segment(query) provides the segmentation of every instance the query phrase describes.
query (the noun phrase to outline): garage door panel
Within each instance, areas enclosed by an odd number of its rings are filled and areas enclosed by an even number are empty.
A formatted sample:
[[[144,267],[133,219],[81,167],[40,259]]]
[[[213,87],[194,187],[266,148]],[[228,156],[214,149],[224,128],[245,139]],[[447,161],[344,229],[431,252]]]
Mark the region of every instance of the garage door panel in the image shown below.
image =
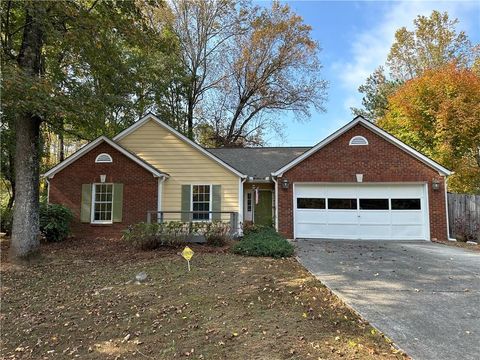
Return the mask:
[[[303,185],[297,189],[296,190],[296,196],[299,198],[303,198],[301,197],[308,198],[325,197],[326,193],[326,189],[325,188],[319,189],[318,186],[310,185]]]
[[[327,187],[324,193],[327,197],[332,198],[343,198],[356,197],[357,193],[355,189],[350,186],[344,185],[346,186],[343,186]]]
[[[368,235],[370,239],[381,239],[390,238],[391,236],[391,228],[390,224],[360,224],[359,226],[360,228],[359,233],[362,234],[368,234]]]
[[[364,211],[360,210],[359,213],[359,218],[360,224],[381,224],[390,225],[391,221],[391,217],[389,212],[381,211],[374,211],[372,210],[368,211]]]
[[[356,211],[348,210],[344,211],[340,210],[333,210],[327,212],[327,217],[329,225],[330,224],[357,224],[358,220],[358,216]]]
[[[392,211],[392,224],[396,225],[407,224],[422,224],[423,222],[423,215],[421,211]]]
[[[428,239],[428,215],[425,184],[346,184],[336,185],[314,184],[295,184],[294,186],[295,220],[295,236],[305,238],[360,239],[416,239]],[[296,209],[298,197],[303,197],[322,200],[317,202],[305,200],[301,201],[302,207],[314,207],[310,204],[321,204],[321,209]],[[403,199],[395,201],[395,208],[392,207],[392,199]],[[419,208],[419,210],[404,210],[410,208]],[[416,204],[411,199],[418,199]],[[343,211],[343,207],[349,208]]]
[[[323,236],[325,239],[327,232],[327,228],[326,224],[320,224],[304,223],[300,223],[298,224],[297,225],[297,233],[299,238],[310,237],[322,238]]]
[[[357,234],[357,225],[355,224],[334,224],[330,223],[328,224],[327,237],[340,238],[355,238]]]
[[[392,232],[394,235],[396,239],[412,239],[416,240],[424,238],[423,231],[423,225],[409,225],[403,224],[401,225],[392,225]],[[421,234],[420,236],[418,235]]]
[[[392,198],[406,198],[410,197],[419,198],[423,196],[424,189],[422,185],[403,185],[401,186],[390,186],[389,189],[389,197]]]
[[[300,221],[303,222],[325,222],[326,224],[327,219],[327,215],[326,211],[311,210],[307,210],[297,209],[297,217],[302,220]]]

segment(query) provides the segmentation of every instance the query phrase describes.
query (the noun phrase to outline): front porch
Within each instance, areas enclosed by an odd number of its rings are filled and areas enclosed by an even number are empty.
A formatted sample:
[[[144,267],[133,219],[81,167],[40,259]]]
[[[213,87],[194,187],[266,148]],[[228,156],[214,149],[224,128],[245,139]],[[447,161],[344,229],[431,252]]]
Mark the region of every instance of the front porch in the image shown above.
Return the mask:
[[[233,238],[237,237],[241,235],[241,225],[239,222],[239,216],[238,212],[212,211],[147,211],[147,223],[150,224],[154,223],[163,224],[170,223],[168,222],[179,223],[184,226],[179,227],[178,230],[187,235],[186,238],[186,242],[202,243],[206,242],[205,236],[205,232],[208,231],[208,225],[213,223],[222,225],[221,231],[225,233],[228,237]]]
[[[243,214],[244,222],[251,222],[263,226],[275,226],[275,190],[274,183],[265,181],[263,182],[245,182],[243,185]]]

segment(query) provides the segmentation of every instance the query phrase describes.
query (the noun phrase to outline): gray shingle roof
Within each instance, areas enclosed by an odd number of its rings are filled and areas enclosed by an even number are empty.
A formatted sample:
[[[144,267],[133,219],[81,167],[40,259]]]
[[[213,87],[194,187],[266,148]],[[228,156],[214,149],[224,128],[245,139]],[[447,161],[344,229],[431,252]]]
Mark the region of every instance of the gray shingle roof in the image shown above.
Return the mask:
[[[257,148],[224,148],[206,149],[211,153],[244,174],[259,179],[263,179],[269,176],[273,172],[279,169],[309,149],[311,147],[261,147]]]

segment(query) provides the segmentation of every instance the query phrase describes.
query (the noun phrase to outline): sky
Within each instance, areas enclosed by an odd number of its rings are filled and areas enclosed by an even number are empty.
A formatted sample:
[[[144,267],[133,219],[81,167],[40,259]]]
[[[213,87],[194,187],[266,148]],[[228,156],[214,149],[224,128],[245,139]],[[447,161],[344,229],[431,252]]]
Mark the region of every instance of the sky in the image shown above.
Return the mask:
[[[322,77],[329,82],[328,99],[325,105],[327,111],[323,113],[313,111],[308,122],[297,122],[292,114],[284,113],[279,115],[284,125],[284,139],[269,133],[267,138],[270,146],[312,146],[354,118],[349,108],[360,107],[362,97],[357,89],[377,67],[384,64],[393,41],[395,31],[403,26],[412,29],[414,20],[417,15],[430,15],[432,10],[447,11],[451,19],[458,18],[457,30],[465,31],[473,43],[480,43],[480,1],[286,1],[297,14],[303,17],[305,23],[312,26],[312,38],[320,43],[320,60],[323,66]]]

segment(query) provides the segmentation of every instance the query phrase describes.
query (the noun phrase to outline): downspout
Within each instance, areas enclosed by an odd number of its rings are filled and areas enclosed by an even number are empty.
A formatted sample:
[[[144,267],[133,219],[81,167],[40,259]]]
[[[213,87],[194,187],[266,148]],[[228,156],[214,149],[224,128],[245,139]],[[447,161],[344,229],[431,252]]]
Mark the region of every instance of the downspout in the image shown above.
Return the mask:
[[[274,176],[272,176],[272,180],[274,181],[275,187],[275,205],[274,209],[275,215],[275,229],[278,233],[278,182]]]
[[[158,178],[158,182],[157,199],[157,222],[160,222],[161,218],[162,218],[160,212],[162,209],[163,189],[163,184],[165,180],[165,177],[163,176]]]
[[[448,198],[448,178],[449,177],[445,176],[445,182],[444,180],[445,187],[444,185],[445,191],[445,202],[446,216],[447,234],[447,239],[450,241],[456,241],[456,239],[450,237],[450,226],[449,217]]]
[[[244,207],[244,190],[243,192],[244,184],[248,178],[246,176],[244,179],[240,178],[239,181],[239,210],[238,225],[237,223],[238,229],[237,234],[240,236],[244,235],[243,234],[243,230],[241,225],[243,222],[244,218],[244,211],[243,213]]]
[[[50,204],[49,198],[50,190],[50,182],[48,178],[45,178],[45,180],[47,184],[47,204]]]

